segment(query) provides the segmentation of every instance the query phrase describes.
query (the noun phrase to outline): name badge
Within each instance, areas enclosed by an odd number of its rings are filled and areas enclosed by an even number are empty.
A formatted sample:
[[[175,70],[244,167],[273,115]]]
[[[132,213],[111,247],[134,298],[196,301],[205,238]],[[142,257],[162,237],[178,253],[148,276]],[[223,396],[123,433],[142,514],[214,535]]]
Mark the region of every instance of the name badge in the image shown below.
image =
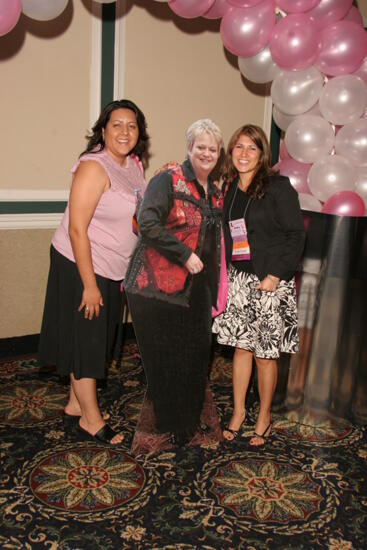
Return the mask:
[[[250,260],[250,247],[248,241],[246,224],[244,218],[229,221],[230,231],[233,243],[232,252],[232,262],[237,261]]]

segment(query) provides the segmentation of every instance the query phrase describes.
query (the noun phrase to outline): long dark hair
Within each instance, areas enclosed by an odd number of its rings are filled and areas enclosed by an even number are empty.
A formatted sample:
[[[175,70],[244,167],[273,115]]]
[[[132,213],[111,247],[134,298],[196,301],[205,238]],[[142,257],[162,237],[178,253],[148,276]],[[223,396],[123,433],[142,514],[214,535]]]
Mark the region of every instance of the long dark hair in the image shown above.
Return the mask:
[[[253,198],[259,199],[264,196],[264,188],[268,181],[269,177],[275,173],[271,165],[271,153],[269,143],[265,133],[261,127],[251,124],[247,124],[236,130],[229,141],[224,162],[223,179],[225,183],[230,183],[239,175],[232,161],[232,152],[241,135],[248,136],[254,142],[261,152],[258,166],[251,182],[246,192]]]
[[[87,148],[82,152],[80,156],[86,153],[101,151],[105,147],[102,130],[105,129],[107,124],[110,119],[112,112],[118,109],[128,109],[134,112],[137,120],[139,135],[137,143],[131,152],[141,158],[146,149],[147,141],[150,140],[146,130],[147,126],[144,114],[132,101],[125,99],[120,100],[116,100],[109,103],[104,107],[98,119],[92,128],[92,134],[87,134],[86,138],[88,139]]]

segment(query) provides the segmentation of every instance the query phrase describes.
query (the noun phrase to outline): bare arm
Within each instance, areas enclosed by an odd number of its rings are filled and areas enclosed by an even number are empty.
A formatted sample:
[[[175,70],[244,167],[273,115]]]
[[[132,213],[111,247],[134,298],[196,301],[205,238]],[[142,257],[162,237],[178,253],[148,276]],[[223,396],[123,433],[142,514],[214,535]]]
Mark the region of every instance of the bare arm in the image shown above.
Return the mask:
[[[102,297],[96,282],[96,279],[93,268],[90,243],[87,233],[88,227],[94,213],[96,207],[103,193],[109,188],[110,184],[107,175],[101,166],[97,163],[93,161],[85,161],[80,164],[75,174],[71,190],[69,202],[69,210],[70,214],[69,223],[69,234],[76,264],[84,287],[78,311],[85,307],[85,318],[92,319],[94,315],[99,316],[99,310],[103,303]]]

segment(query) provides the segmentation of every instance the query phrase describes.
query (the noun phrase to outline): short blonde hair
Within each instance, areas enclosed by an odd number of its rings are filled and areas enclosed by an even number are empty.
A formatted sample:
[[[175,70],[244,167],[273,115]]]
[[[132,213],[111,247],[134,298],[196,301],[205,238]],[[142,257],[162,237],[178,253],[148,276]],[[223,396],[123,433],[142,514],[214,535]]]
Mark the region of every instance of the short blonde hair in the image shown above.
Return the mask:
[[[223,148],[223,139],[222,134],[218,126],[210,119],[199,119],[193,123],[189,126],[186,132],[186,139],[187,149],[189,152],[192,148],[195,141],[198,136],[205,132],[213,136],[216,141],[218,145],[218,149]]]

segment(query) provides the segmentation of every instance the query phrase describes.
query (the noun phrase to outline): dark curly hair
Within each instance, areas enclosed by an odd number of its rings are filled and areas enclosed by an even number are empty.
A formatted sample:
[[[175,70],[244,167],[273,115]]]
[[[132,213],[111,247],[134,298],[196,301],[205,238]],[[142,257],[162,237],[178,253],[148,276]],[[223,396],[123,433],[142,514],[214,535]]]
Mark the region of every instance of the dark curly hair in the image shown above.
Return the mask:
[[[111,116],[112,112],[118,109],[128,109],[134,112],[137,120],[139,135],[137,143],[131,152],[141,158],[146,149],[147,143],[149,136],[146,130],[147,126],[144,114],[132,101],[125,99],[111,101],[104,107],[98,119],[92,128],[92,133],[85,136],[88,140],[87,148],[82,152],[80,156],[86,153],[101,151],[105,147],[102,131],[106,126]]]
[[[248,136],[256,145],[260,149],[261,153],[258,166],[247,191],[250,196],[254,198],[259,199],[264,196],[264,188],[268,181],[269,177],[275,173],[271,165],[271,153],[269,143],[265,133],[260,126],[248,124],[237,129],[231,137],[228,144],[224,162],[223,174],[222,175],[224,182],[228,185],[239,175],[232,161],[232,152],[236,144],[241,136]]]

